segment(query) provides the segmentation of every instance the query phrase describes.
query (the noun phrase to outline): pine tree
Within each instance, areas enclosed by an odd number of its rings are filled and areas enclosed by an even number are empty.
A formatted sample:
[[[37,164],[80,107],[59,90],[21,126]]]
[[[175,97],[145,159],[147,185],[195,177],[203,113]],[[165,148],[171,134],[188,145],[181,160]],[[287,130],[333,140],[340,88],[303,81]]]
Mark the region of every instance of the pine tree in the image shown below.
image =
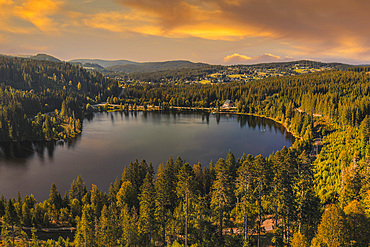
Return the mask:
[[[249,155],[244,161],[240,167],[239,167],[237,172],[238,174],[236,186],[236,191],[235,191],[238,197],[240,194],[242,200],[244,212],[244,239],[247,244],[248,242],[248,211],[250,211],[250,206],[251,200],[253,196],[253,189],[254,191],[253,184],[254,176],[255,176],[252,164],[252,157]]]
[[[76,246],[95,246],[96,239],[95,234],[95,230],[94,221],[95,223],[92,206],[88,204],[83,207],[81,218],[77,217],[76,219],[77,223],[77,229],[75,234],[75,238],[74,242]]]
[[[116,198],[117,194],[121,187],[122,181],[117,176],[114,183],[115,184],[111,184],[108,190],[108,199],[110,204],[115,204],[116,202]]]
[[[257,219],[258,225],[258,233],[257,246],[259,247],[261,243],[260,238],[261,231],[262,217],[262,198],[266,191],[267,184],[267,180],[266,175],[267,171],[266,160],[260,155],[258,155],[254,160],[253,165],[253,169],[255,173],[253,177],[254,179],[253,181],[255,190],[254,193],[256,194],[258,209],[258,221]]]
[[[117,202],[117,206],[121,209],[123,209],[126,205],[130,208],[134,206],[134,202],[137,200],[136,195],[135,189],[130,181],[123,181],[120,189],[117,194],[116,198]]]
[[[348,229],[349,238],[351,243],[354,243],[353,246],[368,246],[370,242],[370,220],[366,217],[365,213],[362,208],[360,203],[356,200],[351,201],[343,210],[346,216],[346,226]]]
[[[102,194],[99,190],[96,185],[93,184],[90,193],[90,197],[91,205],[93,209],[94,213],[94,215],[96,218],[97,220],[100,216],[100,214],[103,207],[103,201]]]
[[[232,179],[235,179],[237,174],[237,167],[238,169],[237,163],[235,159],[235,157],[231,151],[230,149],[227,155],[226,160],[225,162],[227,166],[230,171],[230,176],[231,174]]]
[[[143,245],[147,246],[151,243],[152,239],[152,234],[154,214],[155,198],[155,190],[153,182],[153,175],[149,172],[145,176],[144,182],[141,188],[141,192],[139,196],[140,208],[139,213],[140,211],[139,222],[139,230],[141,242]]]
[[[215,166],[216,175],[216,179],[213,184],[212,188],[211,201],[211,207],[218,215],[215,217],[218,218],[219,224],[219,235],[222,240],[223,224],[223,218],[224,212],[231,203],[232,197],[232,185],[230,172],[229,168],[225,163],[224,159],[220,158],[217,162]]]
[[[99,221],[97,236],[97,246],[107,246],[111,247],[116,246],[119,238],[122,234],[119,227],[119,221],[117,215],[118,214],[117,210],[113,205],[109,205],[108,207],[104,204]]]
[[[335,247],[346,246],[350,242],[349,239],[347,224],[345,215],[343,211],[336,205],[330,205],[326,207],[326,208],[324,213],[320,224],[318,227],[316,237],[312,241],[311,246],[315,247],[324,246],[331,246]]]
[[[16,245],[14,245],[15,241],[15,231],[14,227],[17,225],[19,225],[20,221],[19,215],[17,213],[13,203],[9,198],[5,212],[4,218],[4,222],[12,228],[12,241],[13,247]]]
[[[155,214],[156,220],[160,225],[161,229],[161,233],[160,233],[163,246],[166,246],[166,225],[167,217],[166,217],[168,205],[170,205],[170,198],[168,192],[167,183],[164,168],[162,164],[160,164],[158,169],[157,178],[155,185],[156,196],[155,199]]]
[[[176,190],[176,185],[178,180],[177,177],[177,172],[176,174],[174,163],[172,158],[170,156],[170,158],[166,163],[165,168],[164,166],[164,171],[166,179],[166,188],[167,192],[166,192],[169,198],[169,208],[172,212],[173,211],[177,204],[178,200],[177,201]]]
[[[73,180],[69,193],[69,201],[71,201],[74,199],[78,199],[81,203],[83,196],[87,193],[87,189],[83,180],[81,176],[78,176],[76,180]]]
[[[132,184],[133,188],[135,192],[135,196],[133,197],[137,198],[140,193],[140,188],[142,185],[146,175],[149,169],[148,165],[147,165],[145,160],[144,160],[139,164],[138,160],[137,160],[133,163],[131,162],[127,170],[126,179],[130,181]],[[139,203],[137,199],[132,203],[135,207],[139,208]]]
[[[138,228],[138,218],[135,207],[132,207],[130,211],[129,207],[126,205],[121,209],[120,220],[120,224],[122,232],[122,234],[120,242],[124,245],[131,246],[135,246],[139,243]]]
[[[189,199],[194,193],[194,186],[193,182],[194,176],[194,172],[192,168],[189,164],[190,163],[185,163],[180,169],[177,177],[178,179],[176,191],[177,191],[177,195],[185,200],[185,246],[188,246],[188,214]]]
[[[175,167],[175,172],[178,173],[178,172],[181,168],[184,163],[184,162],[179,155],[176,160],[174,165]]]
[[[59,210],[60,210],[62,202],[62,199],[60,193],[58,191],[57,187],[55,183],[52,183],[49,196],[49,201],[50,205],[55,205],[56,209]]]
[[[309,157],[304,150],[298,158],[297,169],[297,177],[294,188],[294,195],[296,202],[296,212],[298,227],[298,232],[303,234],[310,241],[313,237],[316,229],[320,219],[321,212],[319,210],[320,206],[320,202],[315,194],[314,189],[314,179],[311,162]]]

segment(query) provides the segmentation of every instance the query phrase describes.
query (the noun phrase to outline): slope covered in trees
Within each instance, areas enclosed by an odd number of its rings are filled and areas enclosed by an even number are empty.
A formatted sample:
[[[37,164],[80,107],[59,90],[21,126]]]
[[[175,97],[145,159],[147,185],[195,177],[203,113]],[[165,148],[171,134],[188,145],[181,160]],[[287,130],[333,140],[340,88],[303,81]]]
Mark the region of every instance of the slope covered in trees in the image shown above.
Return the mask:
[[[189,61],[179,60],[177,61],[153,62],[138,63],[134,63],[118,65],[107,67],[107,70],[123,73],[144,72],[150,72],[157,71],[170,70],[184,68],[194,68],[201,67],[206,65],[208,64],[200,63],[194,63]]]
[[[128,78],[131,80],[159,83],[183,83],[195,81],[200,81],[205,78],[208,80],[215,82],[221,81],[225,82],[230,81],[234,81],[235,77],[241,76],[247,81],[270,77],[293,75],[297,75],[303,73],[312,73],[313,71],[330,70],[339,70],[343,71],[353,67],[352,65],[336,63],[327,63],[305,60],[276,63],[266,63],[250,65],[237,65],[225,66],[217,65],[195,64],[198,67],[192,66],[181,67],[175,68],[172,66],[165,69],[126,71],[122,71],[112,70],[116,72],[108,71],[104,71],[104,74],[113,77]]]
[[[117,82],[106,78],[98,73],[90,73],[79,67],[66,63],[32,60],[28,59],[0,57],[0,124],[1,128],[0,141],[46,140],[72,137],[81,130],[81,123],[83,116],[83,111],[82,106],[87,103],[100,102],[100,100],[119,93]]]

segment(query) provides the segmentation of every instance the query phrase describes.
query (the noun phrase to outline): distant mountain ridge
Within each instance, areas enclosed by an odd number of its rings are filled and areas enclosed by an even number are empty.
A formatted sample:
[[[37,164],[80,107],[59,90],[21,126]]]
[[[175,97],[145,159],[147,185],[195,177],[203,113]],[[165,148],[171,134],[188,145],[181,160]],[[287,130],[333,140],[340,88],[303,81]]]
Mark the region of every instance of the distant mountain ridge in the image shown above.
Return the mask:
[[[22,58],[27,59],[39,60],[48,61],[57,62],[61,62],[63,61],[53,56],[47,54],[39,53],[40,54],[32,55],[19,55],[21,54],[13,55],[7,55],[1,54],[1,56],[8,57]]]
[[[140,64],[137,62],[135,62],[127,60],[112,60],[94,59],[72,59],[74,60],[70,60],[67,62],[74,64],[82,64],[80,65],[89,64],[96,64],[100,66],[105,68],[113,66],[123,65],[130,64]]]
[[[138,62],[122,59],[116,60],[94,59],[73,59],[66,62],[84,67],[87,71],[97,71],[102,73],[111,75],[115,74],[136,73],[144,73],[163,72],[173,70],[186,69],[199,68],[205,66],[210,66],[210,64],[204,63],[196,63],[185,60],[178,60],[159,62]],[[231,65],[226,67],[246,67],[258,69],[261,68],[278,68],[285,69],[295,65],[302,67],[321,67],[326,66],[332,68],[332,69],[345,70],[354,66],[352,65],[341,63],[329,63],[306,60],[296,60],[298,61],[282,62],[276,62],[262,63],[247,65],[242,64],[238,65]],[[10,55],[0,54],[0,56],[11,57],[16,57],[28,59],[41,60],[56,62],[62,62],[62,60],[51,55],[40,53],[35,55]],[[366,66],[364,65],[356,65],[359,66]]]
[[[93,71],[95,70],[104,73],[110,72],[115,73],[132,73],[153,72],[170,70],[188,68],[194,68],[209,65],[205,63],[195,63],[190,61],[184,60],[178,60],[159,62],[136,62],[122,59],[118,60],[91,59],[90,59],[72,59],[74,60],[64,61],[76,65],[80,65],[89,71]],[[0,55],[8,57],[17,57],[21,58],[39,60],[43,60],[55,62],[62,62],[62,60],[50,55],[41,53],[36,55]]]
[[[53,56],[46,54],[38,54],[34,56],[29,57],[31,58],[30,59],[38,60],[42,60],[56,62],[62,62],[61,60]]]
[[[194,63],[189,61],[183,60],[174,60],[176,61],[154,62],[149,62],[133,64],[117,65],[109,67],[106,69],[114,72],[127,73],[132,73],[149,72],[153,72],[166,70],[170,70],[186,68],[195,68],[205,66],[209,64],[201,63]]]

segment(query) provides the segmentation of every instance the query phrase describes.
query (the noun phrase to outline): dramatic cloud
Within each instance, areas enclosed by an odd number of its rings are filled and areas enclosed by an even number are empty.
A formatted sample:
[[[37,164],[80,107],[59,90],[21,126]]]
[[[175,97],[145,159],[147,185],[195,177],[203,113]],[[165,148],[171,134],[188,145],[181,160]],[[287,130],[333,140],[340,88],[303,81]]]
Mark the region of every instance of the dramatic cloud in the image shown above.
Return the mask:
[[[293,60],[293,58],[291,57],[284,57],[284,58],[270,54],[264,54],[260,56],[249,57],[244,55],[241,55],[237,53],[235,53],[227,56],[224,58],[224,62],[228,64],[252,64],[268,62],[279,62]]]
[[[58,31],[59,25],[55,20],[55,16],[61,9],[62,3],[61,1],[45,0],[25,0],[27,1],[0,0],[0,13],[1,17],[0,22],[0,31],[11,33],[16,33],[33,34],[38,31],[46,33],[54,33]]]
[[[159,30],[158,35],[177,37],[190,36],[211,39],[235,40],[247,37],[262,37],[274,39],[278,42],[283,42],[288,44],[302,55],[314,52],[325,55],[341,54],[345,56],[354,56],[359,58],[370,54],[370,29],[368,25],[370,18],[368,11],[370,7],[370,2],[366,0],[314,0],[308,1],[286,0],[206,0],[202,1],[196,0],[116,0],[143,19],[148,18],[148,28]]]
[[[61,9],[61,2],[57,1],[47,0],[30,0],[22,2],[24,3],[19,6],[15,6],[15,11],[16,15],[25,20],[30,22],[40,30],[44,32],[54,32],[58,30],[57,27],[58,24],[53,20],[52,16],[57,13],[57,11]]]
[[[159,35],[167,37],[181,38],[186,37],[195,37],[214,40],[238,40],[248,36],[268,36],[272,37],[275,35],[267,30],[256,29],[254,26],[247,26],[236,21],[231,18],[225,18],[225,13],[222,5],[216,1],[170,0],[160,0],[156,1],[148,0],[117,0],[117,2],[130,9],[129,15],[133,15],[139,18],[141,22],[146,23],[137,32],[143,31],[145,34],[150,33],[155,35]],[[239,0],[228,1],[227,4],[231,6],[239,6]]]

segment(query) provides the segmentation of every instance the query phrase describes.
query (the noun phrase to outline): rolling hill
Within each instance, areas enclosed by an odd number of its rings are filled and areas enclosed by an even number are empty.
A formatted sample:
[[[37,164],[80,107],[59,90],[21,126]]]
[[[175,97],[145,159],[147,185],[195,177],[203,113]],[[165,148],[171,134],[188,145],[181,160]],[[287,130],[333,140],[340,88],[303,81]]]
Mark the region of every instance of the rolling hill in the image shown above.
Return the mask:
[[[54,62],[62,62],[61,60],[57,58],[47,54],[36,54],[38,55],[30,56],[30,59],[37,60],[49,61]]]
[[[154,62],[150,62],[131,64],[119,65],[108,67],[107,70],[120,73],[127,73],[148,72],[154,72],[159,71],[170,70],[186,68],[196,68],[201,67],[206,65],[208,64],[202,63],[194,63],[189,61],[181,60],[176,60],[176,61]]]
[[[89,64],[96,64],[100,66],[105,68],[113,66],[123,65],[130,64],[139,64],[139,63],[127,60],[112,60],[94,59],[74,59],[69,61],[67,61],[73,64],[82,64],[80,65]]]

